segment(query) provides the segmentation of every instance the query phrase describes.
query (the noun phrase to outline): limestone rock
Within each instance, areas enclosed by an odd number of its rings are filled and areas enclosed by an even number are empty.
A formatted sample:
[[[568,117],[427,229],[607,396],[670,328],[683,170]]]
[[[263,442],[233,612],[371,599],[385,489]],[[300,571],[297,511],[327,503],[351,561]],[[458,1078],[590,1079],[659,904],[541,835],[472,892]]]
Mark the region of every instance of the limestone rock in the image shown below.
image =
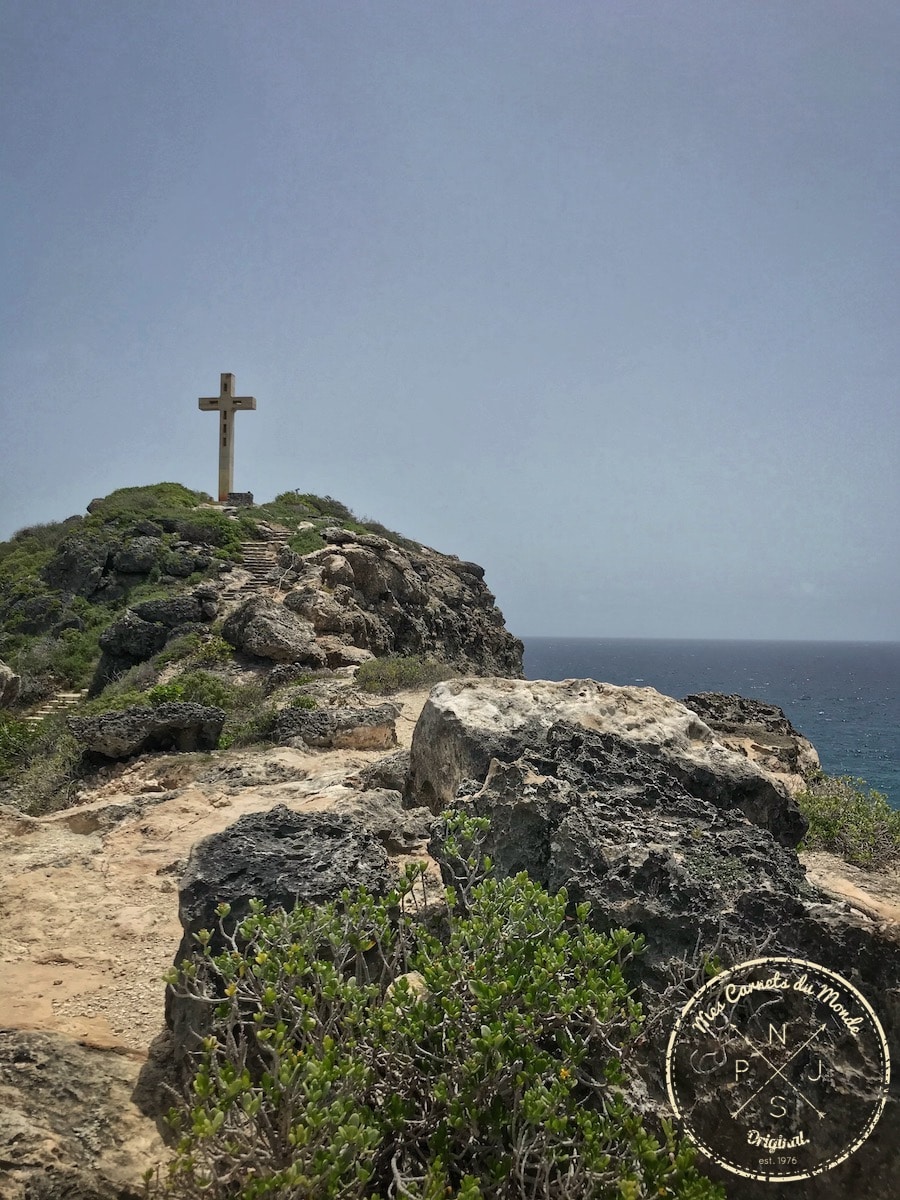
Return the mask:
[[[243,653],[281,663],[302,663],[314,666],[324,666],[325,654],[317,644],[312,623],[296,616],[280,604],[265,597],[252,597],[227,618],[223,627],[223,636],[230,644]]]
[[[196,946],[192,935],[204,928],[215,932],[211,944],[214,953],[222,946],[215,909],[224,901],[232,906],[224,929],[231,932],[249,912],[250,899],[261,899],[267,907],[294,908],[297,903],[320,904],[337,899],[343,889],[364,887],[376,895],[386,894],[397,880],[380,841],[350,816],[326,812],[295,813],[282,804],[264,812],[246,815],[222,832],[203,839],[194,846],[179,889],[179,916],[184,933],[175,961],[190,957]],[[166,1024],[172,1030],[176,1062],[183,1063],[204,1027],[204,1010],[194,1002],[180,998],[169,987],[166,1002]]]
[[[144,621],[161,624],[170,630],[185,624],[213,621],[219,611],[218,591],[210,585],[204,585],[185,595],[148,601],[135,605],[130,611]]]
[[[459,679],[436,685],[425,705],[414,732],[407,795],[436,812],[453,800],[463,779],[483,780],[493,758],[511,762],[528,748],[541,746],[551,725],[561,719],[592,729],[617,734],[652,756],[661,759],[692,795],[710,801],[723,809],[738,807],[753,821],[770,831],[782,845],[796,846],[806,831],[806,823],[785,787],[745,757],[718,742],[709,727],[684,705],[649,688],[620,687],[591,680],[527,681],[504,679]]]
[[[408,854],[420,847],[429,839],[434,817],[426,808],[403,809],[401,792],[387,789],[372,789],[342,796],[334,802],[332,812],[349,815],[378,839],[390,854]]]
[[[6,1200],[137,1200],[143,1193],[141,1178],[144,1169],[167,1156],[153,1122],[142,1117],[131,1098],[138,1078],[138,1065],[126,1055],[92,1049],[60,1035],[2,1029],[0,1033],[0,1100],[4,1115],[0,1127],[0,1194]]]
[[[100,648],[110,657],[130,665],[147,660],[164,647],[167,637],[167,629],[161,623],[144,619],[132,610],[106,628],[100,636]]]
[[[310,747],[344,749],[386,749],[397,744],[395,721],[400,711],[396,704],[383,704],[369,707],[316,709],[284,708],[277,714],[275,724],[275,741],[280,744],[290,744],[297,738]]]
[[[424,547],[401,546],[384,537],[327,526],[321,533],[328,546],[301,557],[284,550],[281,565],[286,578],[295,585],[285,598],[285,607],[308,621],[319,636],[332,638],[379,656],[389,654],[434,656],[458,669],[521,677],[523,645],[507,632],[493,595],[485,586],[482,568]]]
[[[401,749],[380,759],[361,770],[357,777],[362,788],[379,788],[404,792],[409,773],[410,753],[408,749]]]
[[[461,803],[491,821],[484,847],[501,879],[523,871],[553,892],[565,886],[571,903],[590,902],[592,925],[602,930],[623,926],[646,936],[645,950],[627,965],[649,1017],[644,1036],[646,1045],[629,1062],[631,1102],[662,1117],[672,1116],[663,1076],[667,1042],[675,1014],[698,984],[659,1000],[674,978],[685,979],[685,960],[700,970],[700,955],[717,952],[727,964],[780,955],[814,962],[852,981],[876,1012],[886,1032],[892,1059],[900,1050],[900,939],[881,934],[876,923],[835,904],[808,883],[798,857],[735,808],[725,809],[689,793],[669,762],[616,735],[561,721],[550,728],[541,744],[525,750],[515,762],[494,762],[482,789]],[[862,1147],[848,1161],[819,1177],[792,1184],[792,1192],[804,1200],[854,1200],[858,1196],[888,1200],[900,1194],[900,1159],[895,1152],[900,1105],[894,1088],[880,1120]],[[711,1173],[725,1183],[728,1196],[751,1200],[760,1195],[760,1184],[713,1168]],[[828,1120],[834,1124],[844,1106],[855,1114],[852,1082],[828,1090]],[[833,1048],[818,1044],[825,1078],[844,1079],[828,1061]],[[440,855],[441,843],[436,836],[430,852]]]
[[[745,755],[781,780],[794,794],[807,786],[805,776],[820,767],[818,753],[810,742],[795,729],[781,708],[776,705],[735,695],[712,693],[699,693],[686,696],[682,702],[706,722],[724,745]]]
[[[20,691],[21,679],[9,666],[0,660],[0,708],[10,706],[15,703]]]
[[[136,706],[91,717],[70,717],[67,721],[69,728],[88,753],[109,759],[124,759],[150,751],[170,750],[183,751],[210,751],[217,746],[226,714],[221,708],[185,702],[169,702],[152,707]]]

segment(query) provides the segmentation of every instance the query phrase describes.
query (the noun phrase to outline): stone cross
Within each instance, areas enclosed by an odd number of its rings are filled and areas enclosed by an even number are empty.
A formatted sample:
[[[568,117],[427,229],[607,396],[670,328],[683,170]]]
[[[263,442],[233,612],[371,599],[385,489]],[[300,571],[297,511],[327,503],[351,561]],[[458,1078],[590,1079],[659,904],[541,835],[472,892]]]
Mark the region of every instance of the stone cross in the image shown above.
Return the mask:
[[[199,398],[199,409],[205,411],[218,411],[220,415],[219,436],[219,472],[218,476],[219,502],[227,501],[233,489],[233,468],[234,452],[233,413],[239,410],[256,410],[256,400],[253,396],[234,396],[235,379],[233,374],[223,372],[220,377],[220,393],[218,397]]]

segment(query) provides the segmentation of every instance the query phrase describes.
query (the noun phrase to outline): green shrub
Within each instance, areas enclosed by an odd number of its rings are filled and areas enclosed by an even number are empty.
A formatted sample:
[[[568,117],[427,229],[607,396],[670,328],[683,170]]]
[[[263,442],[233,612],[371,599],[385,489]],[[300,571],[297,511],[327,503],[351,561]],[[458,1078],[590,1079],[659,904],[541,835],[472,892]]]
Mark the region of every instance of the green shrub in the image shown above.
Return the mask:
[[[257,901],[221,954],[211,954],[209,933],[196,935],[201,956],[167,976],[178,990],[216,1003],[188,1103],[171,1117],[180,1139],[161,1191],[166,1196],[288,1200],[411,1197],[415,1200],[515,1200],[521,1197],[722,1197],[722,1191],[695,1171],[693,1150],[664,1121],[660,1143],[622,1099],[623,1059],[643,1017],[627,986],[622,967],[641,942],[623,929],[604,936],[588,929],[589,906],[579,905],[572,920],[565,891],[553,897],[523,875],[499,883],[489,878],[473,886],[463,912],[449,891],[450,912],[440,937],[428,931],[411,906],[418,873],[414,868],[385,900],[344,892],[339,904],[267,912]]]
[[[359,666],[355,677],[356,685],[366,693],[387,694],[403,689],[416,690],[428,687],[442,680],[456,677],[459,672],[446,664],[427,657],[417,656],[388,656],[367,661]]]
[[[233,647],[220,636],[212,636],[205,641],[201,641],[191,659],[199,664],[214,665],[223,665],[233,660]]]
[[[227,710],[234,708],[236,701],[236,690],[235,686],[213,674],[200,670],[192,670],[181,675],[167,683],[156,685],[147,694],[147,698],[151,704],[156,705],[172,701],[183,701],[223,708]]]
[[[27,760],[37,739],[38,731],[31,723],[22,720],[7,712],[0,712],[0,775],[5,774]]]
[[[289,696],[287,703],[287,707],[298,709],[311,710],[318,707],[318,703],[314,696],[302,691],[298,691]]]
[[[177,483],[162,483],[158,484],[118,489],[94,505],[94,511],[85,520],[84,524],[90,527],[106,524],[125,524],[140,519],[154,519],[177,516],[210,499],[205,493],[193,491]]]
[[[317,529],[308,529],[296,533],[287,539],[287,546],[298,555],[308,554],[325,547],[325,542]]]
[[[892,808],[883,794],[868,788],[863,780],[846,777],[833,778],[819,772],[810,779],[808,789],[797,797],[797,803],[811,825],[800,849],[820,849],[832,852],[854,865],[866,868],[877,869],[896,863],[900,849],[900,811]]]
[[[12,793],[14,803],[29,815],[41,815],[67,808],[74,798],[78,783],[81,778],[82,748],[66,727],[62,717],[46,718],[38,728],[37,735],[29,750],[29,755],[26,765],[12,776],[14,785]]]

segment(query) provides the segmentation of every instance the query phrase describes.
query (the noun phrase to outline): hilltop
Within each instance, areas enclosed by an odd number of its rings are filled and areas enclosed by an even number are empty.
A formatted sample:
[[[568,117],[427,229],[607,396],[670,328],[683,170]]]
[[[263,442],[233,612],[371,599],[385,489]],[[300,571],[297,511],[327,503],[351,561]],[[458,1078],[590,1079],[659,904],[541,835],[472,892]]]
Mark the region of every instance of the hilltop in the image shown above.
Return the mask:
[[[364,668],[359,683],[373,691],[397,681],[422,684],[452,674],[522,675],[522,644],[508,633],[480,566],[433,550],[370,521],[360,521],[339,500],[286,492],[268,504],[228,509],[177,483],[123,489],[89,503],[86,515],[21,530],[0,546],[0,660],[6,664],[4,694],[9,713],[0,736],[0,775],[20,806],[33,813],[65,806],[92,760],[58,717],[63,710],[76,717],[183,702],[224,709],[219,731],[223,745],[251,744],[271,736],[278,711],[289,702],[312,709],[316,700],[289,687]],[[154,745],[166,748],[157,730]]]

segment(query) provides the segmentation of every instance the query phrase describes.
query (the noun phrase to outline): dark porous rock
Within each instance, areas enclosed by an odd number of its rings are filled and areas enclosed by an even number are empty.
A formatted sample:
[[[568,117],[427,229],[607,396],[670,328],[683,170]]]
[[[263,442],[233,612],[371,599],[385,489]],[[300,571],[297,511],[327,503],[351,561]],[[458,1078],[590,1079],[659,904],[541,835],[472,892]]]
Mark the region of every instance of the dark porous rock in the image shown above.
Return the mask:
[[[682,702],[704,720],[726,746],[737,750],[783,780],[793,792],[804,790],[808,773],[820,768],[818,753],[806,737],[797,731],[780,707],[769,703],[736,695],[713,693],[700,693],[686,696]]]
[[[100,649],[112,657],[124,661],[129,665],[148,660],[165,645],[167,635],[167,627],[159,622],[145,620],[134,611],[130,611],[106,628],[100,636]]]
[[[437,812],[453,800],[463,779],[483,780],[493,758],[510,761],[531,747],[540,747],[554,721],[565,720],[620,736],[653,757],[659,758],[690,794],[724,809],[737,808],[756,823],[769,830],[782,845],[797,846],[808,826],[786,787],[746,757],[722,744],[704,722],[684,705],[649,688],[620,687],[591,680],[538,681],[470,678],[453,680],[434,686],[421,712],[413,736],[407,798]]]
[[[223,628],[223,637],[236,649],[246,654],[280,663],[300,663],[316,666],[325,666],[325,654],[317,644],[312,625],[289,611],[282,605],[265,597],[251,597],[226,619]]]
[[[100,590],[102,581],[111,568],[113,557],[123,547],[117,542],[105,542],[77,536],[70,536],[63,540],[41,573],[44,580],[49,586],[64,594],[91,598]]]
[[[214,953],[223,948],[215,909],[225,901],[232,907],[224,929],[230,933],[249,913],[250,900],[259,899],[269,908],[293,909],[299,903],[317,905],[337,900],[344,888],[354,891],[362,886],[378,897],[387,893],[398,880],[382,844],[352,816],[330,812],[297,813],[280,804],[268,811],[246,815],[222,832],[207,837],[194,846],[179,889],[179,916],[184,933],[175,961],[177,965],[197,949],[192,935],[204,929],[214,931],[211,946]],[[170,986],[166,994],[166,1022],[172,1031],[176,1063],[183,1063],[205,1031],[205,1009],[191,1000],[178,997]]]
[[[629,1098],[647,1113],[672,1117],[664,1076],[668,1039],[680,1009],[705,980],[704,955],[730,965],[765,957],[799,958],[837,973],[859,989],[882,1023],[894,1061],[900,1053],[900,938],[811,887],[796,854],[735,808],[724,809],[689,792],[669,762],[616,735],[561,721],[552,725],[540,745],[527,750],[515,761],[493,763],[484,785],[461,806],[491,821],[483,848],[501,879],[525,871],[552,892],[565,888],[571,904],[590,902],[592,925],[603,931],[622,926],[645,936],[646,948],[626,965],[647,1015],[642,1046],[632,1049],[627,1064]],[[900,1156],[896,1151],[900,1090],[894,1081],[882,1117],[862,1146],[846,1161],[819,1176],[791,1183],[791,1195],[807,1200],[891,1200],[900,1194]],[[832,1055],[840,1053],[841,1038],[818,1043],[816,1052],[834,1086],[827,1089],[830,1128],[851,1127],[855,1085]],[[729,1197],[757,1200],[760,1182],[734,1175],[705,1160],[702,1169],[724,1183]],[[430,850],[440,857],[442,829],[438,824]]]
[[[165,1148],[152,1122],[143,1117],[131,1097],[138,1080],[138,1066],[130,1055],[93,1049],[61,1035],[0,1028],[0,1096],[3,1106],[3,1120],[0,1124],[0,1194],[4,1200],[137,1200],[145,1194],[141,1180],[144,1169],[165,1157]]]
[[[225,712],[220,708],[185,702],[168,702],[152,707],[136,706],[91,717],[71,717],[67,719],[68,727],[89,755],[104,759],[118,760],[153,751],[171,750],[184,752],[209,751],[216,748],[225,718]]]
[[[14,623],[17,632],[28,635],[35,635],[47,632],[64,614],[64,607],[59,597],[51,594],[46,594],[24,598],[14,601],[2,611],[2,621]]]
[[[291,744],[298,740],[308,746],[321,748],[366,750],[373,749],[386,749],[397,744],[395,721],[401,710],[394,704],[381,705],[355,708],[341,707],[322,709],[283,708],[276,716],[274,737],[277,744]]]
[[[404,792],[409,771],[410,754],[408,749],[400,749],[363,768],[356,777],[362,788],[386,789]]]
[[[15,703],[20,691],[21,677],[17,674],[4,662],[0,661],[0,707],[8,707]]]
[[[168,598],[146,601],[134,606],[131,611],[145,621],[162,624],[170,629],[189,623],[199,623],[213,620],[218,612],[218,594],[215,588],[201,587],[188,594]]]

